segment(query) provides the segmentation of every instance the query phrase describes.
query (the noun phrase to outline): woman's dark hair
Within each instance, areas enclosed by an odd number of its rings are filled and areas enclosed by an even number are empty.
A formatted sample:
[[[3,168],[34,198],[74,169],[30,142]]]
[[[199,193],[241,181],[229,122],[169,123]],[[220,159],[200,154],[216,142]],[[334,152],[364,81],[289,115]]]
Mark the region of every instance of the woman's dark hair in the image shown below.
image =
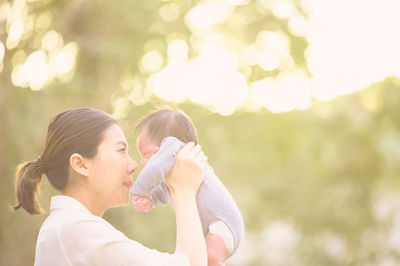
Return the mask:
[[[63,191],[69,179],[69,161],[72,154],[77,153],[87,158],[93,158],[97,153],[98,146],[102,140],[106,129],[117,122],[115,118],[105,112],[89,108],[79,108],[67,110],[58,114],[50,121],[45,145],[41,155],[38,159],[20,164],[17,168],[15,179],[15,192],[17,201],[17,205],[13,206],[15,211],[21,207],[31,214],[39,214],[43,212],[37,197],[39,186],[44,173],[54,188],[60,191]]]
[[[198,140],[195,126],[187,115],[183,111],[179,110],[175,110],[167,108],[156,110],[151,112],[140,120],[136,127],[136,132],[139,134],[142,130],[149,136],[151,140],[155,141],[156,143],[160,143],[166,137],[171,136],[175,137],[185,143],[193,142],[197,145]]]

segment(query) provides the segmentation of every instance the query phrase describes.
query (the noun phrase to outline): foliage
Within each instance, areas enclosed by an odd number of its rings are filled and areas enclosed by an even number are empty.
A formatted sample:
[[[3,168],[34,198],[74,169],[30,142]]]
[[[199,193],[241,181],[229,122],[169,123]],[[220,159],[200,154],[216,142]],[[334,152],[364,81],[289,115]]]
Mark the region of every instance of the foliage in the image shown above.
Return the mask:
[[[390,78],[363,91],[324,103],[316,101],[311,109],[274,115],[264,110],[252,111],[241,108],[230,116],[224,116],[211,112],[203,106],[185,102],[177,105],[192,118],[197,127],[201,144],[215,170],[237,201],[245,219],[247,235],[241,249],[228,261],[226,265],[379,265],[383,263],[399,264],[400,240],[399,210],[400,114],[399,79]],[[135,148],[134,122],[163,101],[147,93],[146,80],[151,73],[142,70],[139,63],[144,52],[156,49],[167,59],[167,42],[176,35],[190,42],[192,34],[184,22],[184,15],[198,2],[185,0],[169,1],[83,1],[47,0],[43,1],[5,1],[1,6],[21,4],[25,6],[25,32],[17,46],[5,51],[0,78],[1,141],[0,146],[0,219],[0,265],[29,265],[33,263],[36,237],[45,216],[30,216],[22,211],[12,212],[8,206],[14,204],[13,181],[15,168],[20,162],[35,159],[43,147],[48,122],[53,115],[65,109],[80,106],[91,106],[122,116],[132,156],[139,161]],[[30,54],[41,48],[43,35],[52,30],[61,33],[64,44],[76,43],[78,48],[76,64],[69,74],[56,76],[37,91],[13,85],[11,72]],[[264,0],[236,6],[226,22],[218,26],[232,41],[232,46],[253,42],[259,31],[268,30],[283,32],[291,40],[290,53],[297,66],[305,68],[304,51],[307,45],[305,39],[291,34],[284,19],[277,19],[261,4],[271,2]],[[106,211],[105,218],[130,237],[148,246],[169,252],[173,251],[175,238],[173,213],[169,207],[158,208],[149,214],[135,213],[131,206]],[[132,93],[121,85],[127,76],[133,76],[141,83],[137,98],[144,98],[142,102],[130,98]],[[177,18],[167,22],[159,16],[161,7],[171,3],[178,5],[180,10]],[[257,66],[246,66],[252,69],[248,82],[279,74],[279,70],[267,71]],[[56,194],[44,178],[42,186],[41,202],[47,208],[50,196]],[[5,45],[10,26],[3,16],[0,21],[0,39]],[[240,26],[235,19],[244,15],[252,20]],[[189,55],[194,58],[197,51],[195,46],[191,46]],[[294,2],[301,12],[301,4]]]

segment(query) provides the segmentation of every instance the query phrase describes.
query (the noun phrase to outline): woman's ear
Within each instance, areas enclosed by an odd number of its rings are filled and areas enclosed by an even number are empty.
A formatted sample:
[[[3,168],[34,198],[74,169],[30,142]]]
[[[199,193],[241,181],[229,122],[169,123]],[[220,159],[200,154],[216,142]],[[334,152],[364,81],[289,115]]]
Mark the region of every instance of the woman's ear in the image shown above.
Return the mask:
[[[75,153],[70,156],[70,165],[72,169],[81,175],[86,176],[90,175],[89,174],[88,167],[87,169],[85,158],[81,155],[77,153]]]

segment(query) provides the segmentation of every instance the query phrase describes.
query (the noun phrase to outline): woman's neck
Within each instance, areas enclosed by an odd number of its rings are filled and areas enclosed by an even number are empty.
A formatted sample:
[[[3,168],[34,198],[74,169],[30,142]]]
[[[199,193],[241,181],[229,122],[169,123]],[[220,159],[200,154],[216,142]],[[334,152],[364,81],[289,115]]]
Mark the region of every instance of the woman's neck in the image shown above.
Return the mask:
[[[76,186],[74,187],[67,187],[64,191],[64,195],[72,197],[79,201],[94,215],[100,217],[102,217],[104,213],[106,208],[100,203],[96,197],[92,195],[92,193],[81,186],[77,187]]]

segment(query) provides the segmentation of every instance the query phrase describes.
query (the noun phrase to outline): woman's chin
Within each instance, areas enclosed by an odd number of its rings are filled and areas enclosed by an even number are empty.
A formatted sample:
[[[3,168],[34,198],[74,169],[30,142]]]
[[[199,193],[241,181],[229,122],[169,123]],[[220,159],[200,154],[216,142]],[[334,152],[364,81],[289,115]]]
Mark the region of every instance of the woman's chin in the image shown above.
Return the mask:
[[[119,206],[125,206],[129,204],[130,203],[130,199],[128,195],[127,197],[124,198],[121,202]]]
[[[127,196],[125,196],[122,198],[117,202],[115,202],[111,208],[126,206],[130,203],[130,199],[128,194]]]

